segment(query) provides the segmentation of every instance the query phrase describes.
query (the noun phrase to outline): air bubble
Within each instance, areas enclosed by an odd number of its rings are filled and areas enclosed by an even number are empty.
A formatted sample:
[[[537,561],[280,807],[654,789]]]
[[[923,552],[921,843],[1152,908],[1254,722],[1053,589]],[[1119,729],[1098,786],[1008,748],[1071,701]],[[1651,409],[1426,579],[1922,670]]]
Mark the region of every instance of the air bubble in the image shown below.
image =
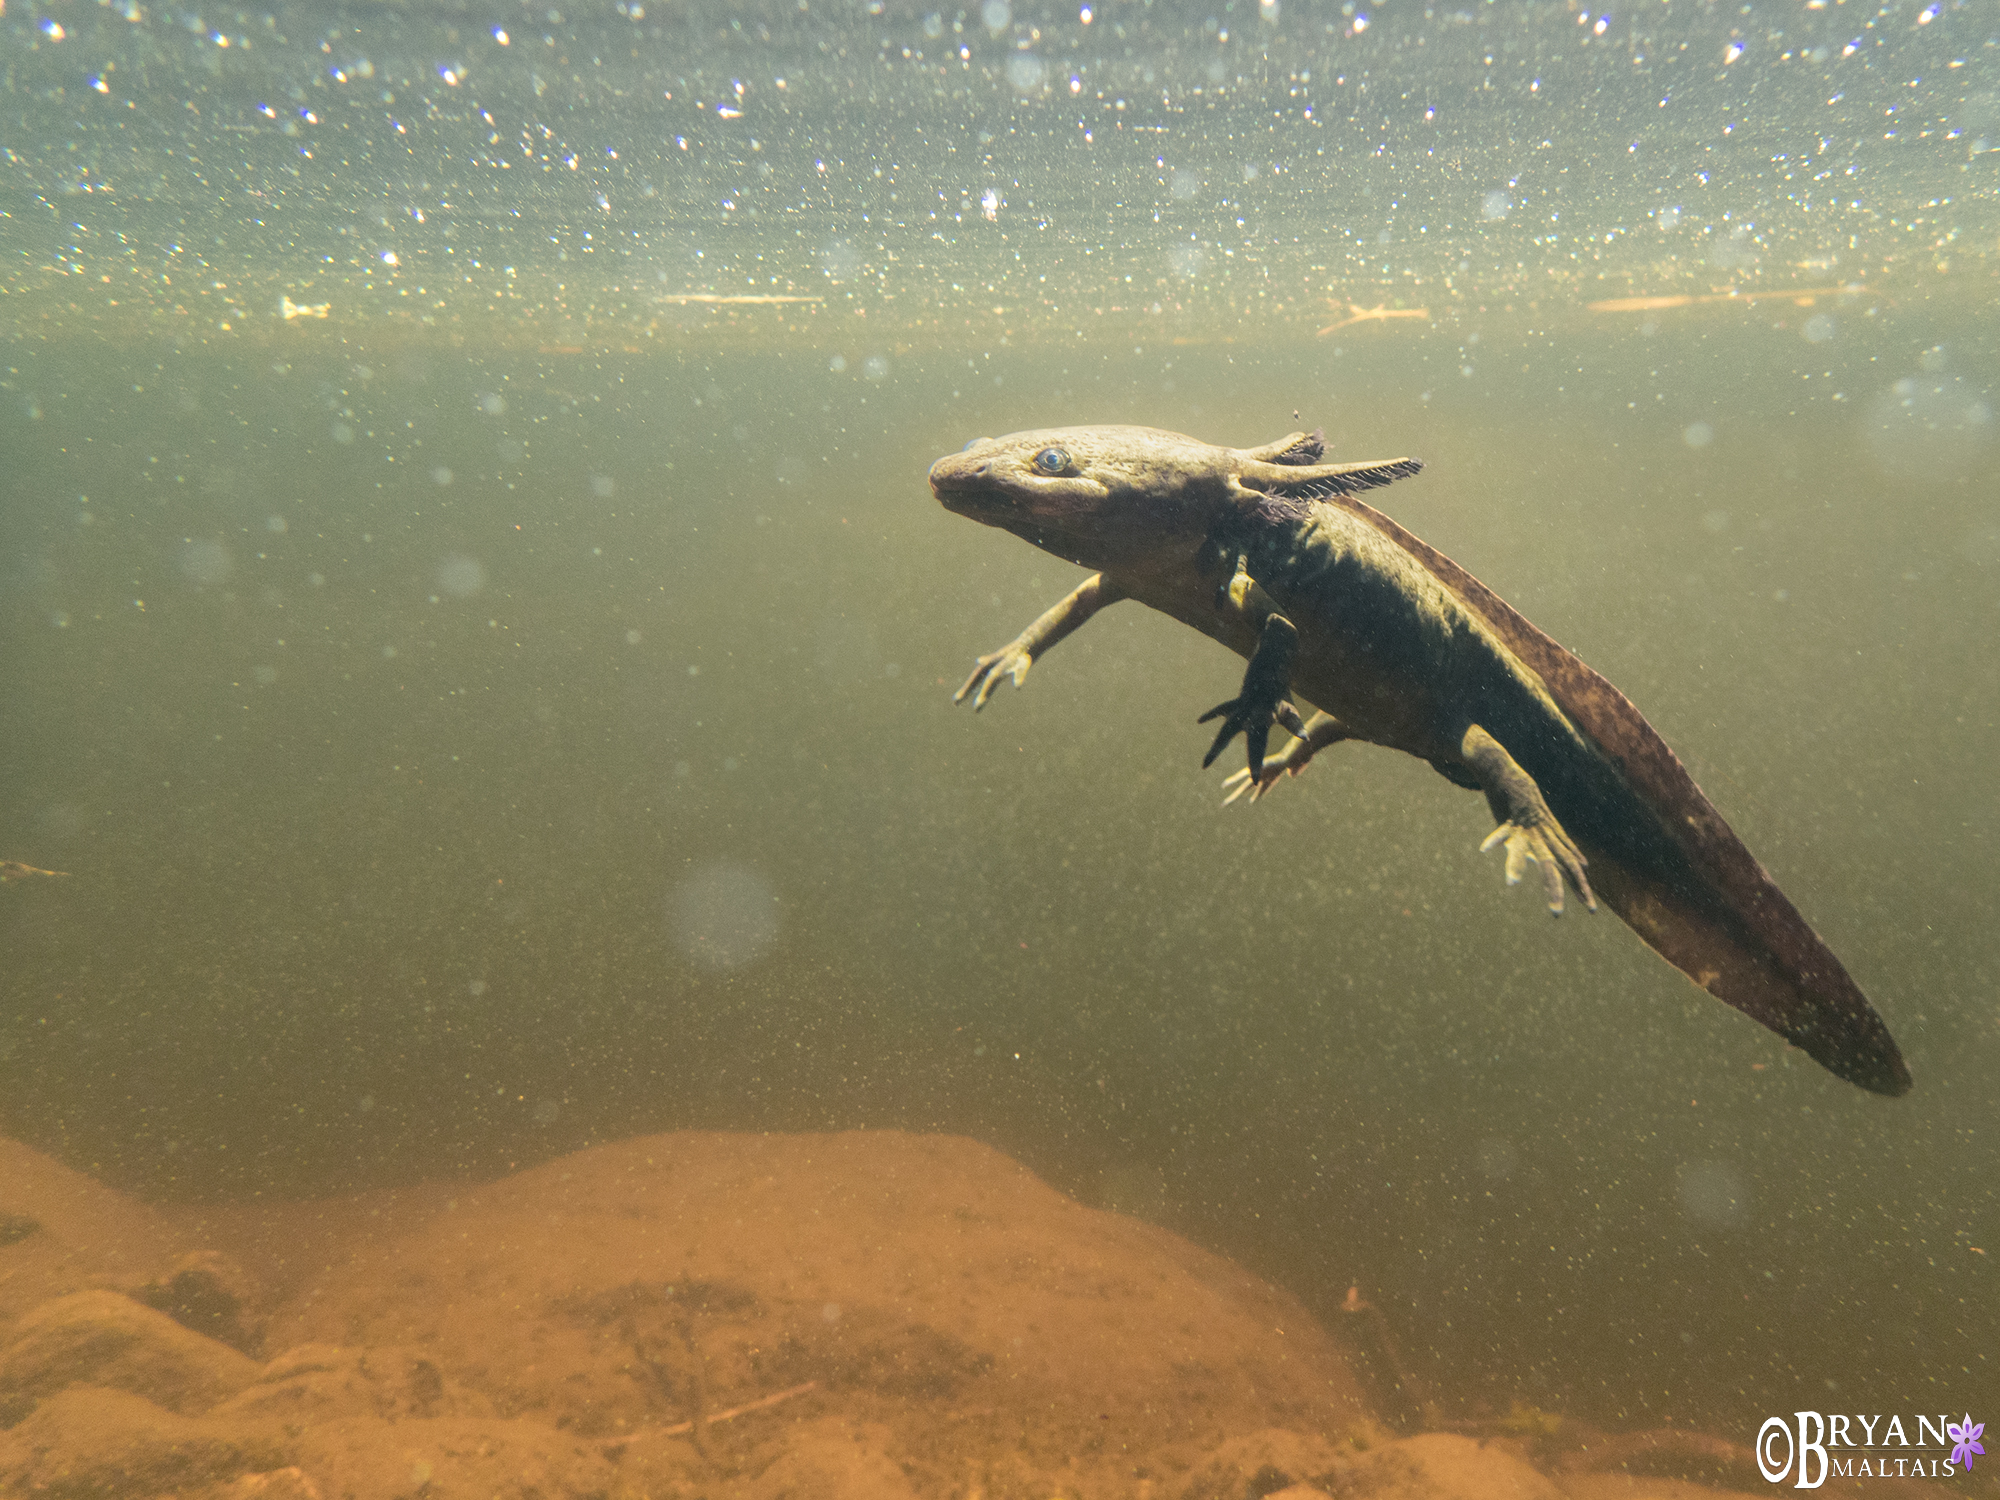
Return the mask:
[[[719,972],[741,967],[763,957],[776,942],[779,931],[777,899],[767,879],[745,865],[718,862],[695,872],[679,885],[670,898],[668,912],[671,936],[684,954],[700,968]]]
[[[439,565],[435,577],[438,588],[443,592],[459,598],[469,597],[484,588],[487,576],[483,565],[475,559],[464,555],[454,554],[446,557]]]

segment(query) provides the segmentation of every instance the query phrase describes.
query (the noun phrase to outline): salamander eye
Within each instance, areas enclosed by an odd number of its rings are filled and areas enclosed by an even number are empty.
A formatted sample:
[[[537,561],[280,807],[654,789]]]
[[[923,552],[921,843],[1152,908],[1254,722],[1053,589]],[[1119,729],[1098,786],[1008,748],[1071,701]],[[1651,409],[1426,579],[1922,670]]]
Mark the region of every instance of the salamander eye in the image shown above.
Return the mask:
[[[1066,451],[1058,447],[1050,447],[1042,450],[1036,455],[1033,462],[1036,468],[1046,475],[1056,475],[1062,473],[1069,466],[1070,460]]]

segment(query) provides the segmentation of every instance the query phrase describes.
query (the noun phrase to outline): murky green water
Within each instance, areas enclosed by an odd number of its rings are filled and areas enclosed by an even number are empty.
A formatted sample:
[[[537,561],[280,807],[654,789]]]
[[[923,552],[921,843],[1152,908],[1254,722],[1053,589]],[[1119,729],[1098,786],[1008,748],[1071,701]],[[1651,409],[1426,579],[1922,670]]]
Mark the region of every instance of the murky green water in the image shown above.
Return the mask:
[[[1327,1311],[1356,1283],[1390,1313],[1451,1412],[1522,1399],[1622,1426],[1694,1421],[1744,1440],[1769,1411],[1993,1409],[1996,1272],[1995,627],[2000,627],[1995,12],[1984,5],[1251,7],[827,6],[806,8],[12,6],[5,11],[0,550],[7,730],[0,745],[0,855],[70,874],[5,887],[0,1128],[126,1186],[169,1197],[292,1193],[505,1168],[642,1130],[908,1126],[990,1139],[1086,1199],[1147,1215],[1241,1258]],[[1245,446],[1324,422],[1338,456],[1428,459],[1385,503],[1634,697],[1883,1011],[1918,1081],[1906,1100],[1866,1097],[1689,987],[1607,914],[1553,925],[1476,850],[1485,809],[1411,761],[1347,746],[1258,808],[1222,807],[1194,715],[1233,692],[1241,663],[1164,618],[1116,609],[977,717],[949,700],[968,668],[1074,583],[1075,570],[939,510],[923,471],[970,437],[1056,423],[1137,421]]]

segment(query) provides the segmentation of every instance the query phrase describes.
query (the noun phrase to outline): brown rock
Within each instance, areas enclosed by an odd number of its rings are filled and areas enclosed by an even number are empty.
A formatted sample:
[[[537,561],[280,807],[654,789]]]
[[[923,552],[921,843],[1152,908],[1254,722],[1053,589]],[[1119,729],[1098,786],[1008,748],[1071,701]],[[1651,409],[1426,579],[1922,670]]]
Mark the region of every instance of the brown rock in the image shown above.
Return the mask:
[[[1561,1487],[1569,1500],[1754,1500],[1754,1492],[1713,1487],[1678,1479],[1616,1473],[1565,1473],[1560,1478]]]
[[[270,1440],[209,1420],[176,1415],[130,1392],[98,1388],[72,1388],[49,1397],[24,1421],[0,1435],[0,1494],[37,1496],[44,1500],[112,1500],[160,1495],[228,1480],[244,1472],[273,1470],[284,1464],[287,1456]]]
[[[934,1421],[940,1404],[975,1416],[958,1434],[990,1430],[994,1444],[1024,1442],[1058,1466],[1073,1454],[1128,1454],[1280,1424],[1301,1431],[1341,1432],[1364,1414],[1358,1388],[1333,1342],[1292,1297],[1160,1228],[1076,1204],[995,1151],[969,1140],[883,1131],[814,1136],[667,1135],[602,1146],[458,1195],[453,1206],[391,1239],[355,1244],[345,1265],[310,1281],[270,1319],[272,1340],[421,1348],[443,1373],[493,1397],[497,1410],[605,1438],[731,1407],[811,1379],[854,1415],[912,1426]],[[716,1433],[721,1444],[778,1419],[755,1415]]]
[[[1343,1451],[1322,1437],[1274,1428],[1268,1428],[1226,1441],[1205,1457],[1182,1491],[1183,1500],[1243,1500],[1320,1482],[1323,1488],[1333,1488],[1334,1477],[1352,1466],[1359,1456],[1352,1448]]]
[[[323,1500],[323,1493],[315,1481],[296,1465],[280,1469],[240,1475],[224,1493],[228,1500]]]
[[[789,1436],[781,1455],[741,1491],[746,1500],[915,1500],[916,1493],[905,1474],[885,1451],[894,1440],[888,1430],[830,1417],[802,1425]]]
[[[5,1339],[5,1325],[33,1307],[70,1292],[123,1280],[144,1279],[164,1272],[186,1246],[161,1214],[18,1142],[0,1139],[0,1223],[8,1227],[0,1235],[0,1343]]]
[[[254,1357],[259,1351],[259,1337],[250,1316],[256,1295],[241,1267],[225,1255],[210,1249],[183,1256],[166,1274],[131,1291],[133,1298],[173,1318],[184,1326]]]
[[[183,1327],[168,1316],[112,1291],[83,1291],[61,1297],[32,1310],[13,1325],[11,1341],[0,1352],[0,1406],[45,1397],[72,1385],[106,1386],[135,1393],[182,1415],[200,1413],[247,1386],[258,1376],[258,1365],[235,1350]]]
[[[282,1422],[295,1427],[354,1416],[384,1418],[493,1417],[492,1402],[445,1377],[431,1358],[404,1348],[359,1349],[312,1343],[291,1349],[271,1361],[251,1385],[212,1410],[217,1419],[239,1418]]]
[[[1279,1495],[1337,1494],[1344,1500],[1565,1500],[1554,1483],[1510,1450],[1457,1435],[1432,1433],[1370,1447],[1365,1451],[1298,1432],[1269,1429],[1231,1440],[1214,1449],[1196,1469],[1183,1492],[1183,1500],[1252,1500]]]
[[[593,1445],[534,1421],[455,1418],[390,1422],[363,1418],[315,1424],[298,1439],[297,1463],[324,1495],[369,1500],[474,1496],[489,1500],[557,1500],[561,1497],[602,1497],[628,1491],[618,1485],[620,1470]],[[665,1498],[675,1490],[649,1487],[645,1492]]]
[[[1345,1472],[1342,1495],[1373,1500],[1563,1500],[1563,1493],[1552,1481],[1522,1459],[1496,1444],[1484,1444],[1457,1434],[1429,1433],[1391,1443],[1360,1456]]]
[[[0,1438],[0,1492],[69,1500],[425,1500],[462,1494],[524,1500],[739,1494],[762,1500],[830,1496],[1095,1494],[1178,1500],[1199,1471],[1216,1500],[1310,1484],[1348,1500],[1462,1500],[1436,1489],[1436,1455],[1387,1464],[1344,1440],[1370,1424],[1338,1348],[1294,1299],[1154,1225],[1078,1206],[996,1152],[962,1139],[861,1131],[835,1136],[664,1135],[593,1149],[484,1187],[429,1183],[307,1204],[197,1205],[161,1217],[80,1182],[66,1185],[126,1239],[120,1257],[65,1245],[45,1224],[82,1222],[53,1189],[15,1210],[37,1224],[0,1250],[0,1304],[23,1285],[21,1254],[47,1252],[54,1277],[89,1277],[93,1288],[45,1300],[0,1334]],[[250,1342],[257,1320],[282,1353],[264,1367],[105,1287],[132,1287],[178,1316]],[[226,1242],[250,1274],[187,1249]]]

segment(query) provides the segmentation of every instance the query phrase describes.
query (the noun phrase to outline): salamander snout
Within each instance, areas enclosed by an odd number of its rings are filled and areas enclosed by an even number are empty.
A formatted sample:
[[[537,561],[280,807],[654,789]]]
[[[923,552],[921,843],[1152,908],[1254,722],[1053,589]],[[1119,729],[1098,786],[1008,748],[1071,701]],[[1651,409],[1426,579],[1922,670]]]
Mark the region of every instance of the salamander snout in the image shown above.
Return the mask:
[[[933,464],[929,473],[930,485],[936,497],[948,504],[950,495],[980,492],[990,487],[991,455],[977,456],[962,452],[942,457]]]

